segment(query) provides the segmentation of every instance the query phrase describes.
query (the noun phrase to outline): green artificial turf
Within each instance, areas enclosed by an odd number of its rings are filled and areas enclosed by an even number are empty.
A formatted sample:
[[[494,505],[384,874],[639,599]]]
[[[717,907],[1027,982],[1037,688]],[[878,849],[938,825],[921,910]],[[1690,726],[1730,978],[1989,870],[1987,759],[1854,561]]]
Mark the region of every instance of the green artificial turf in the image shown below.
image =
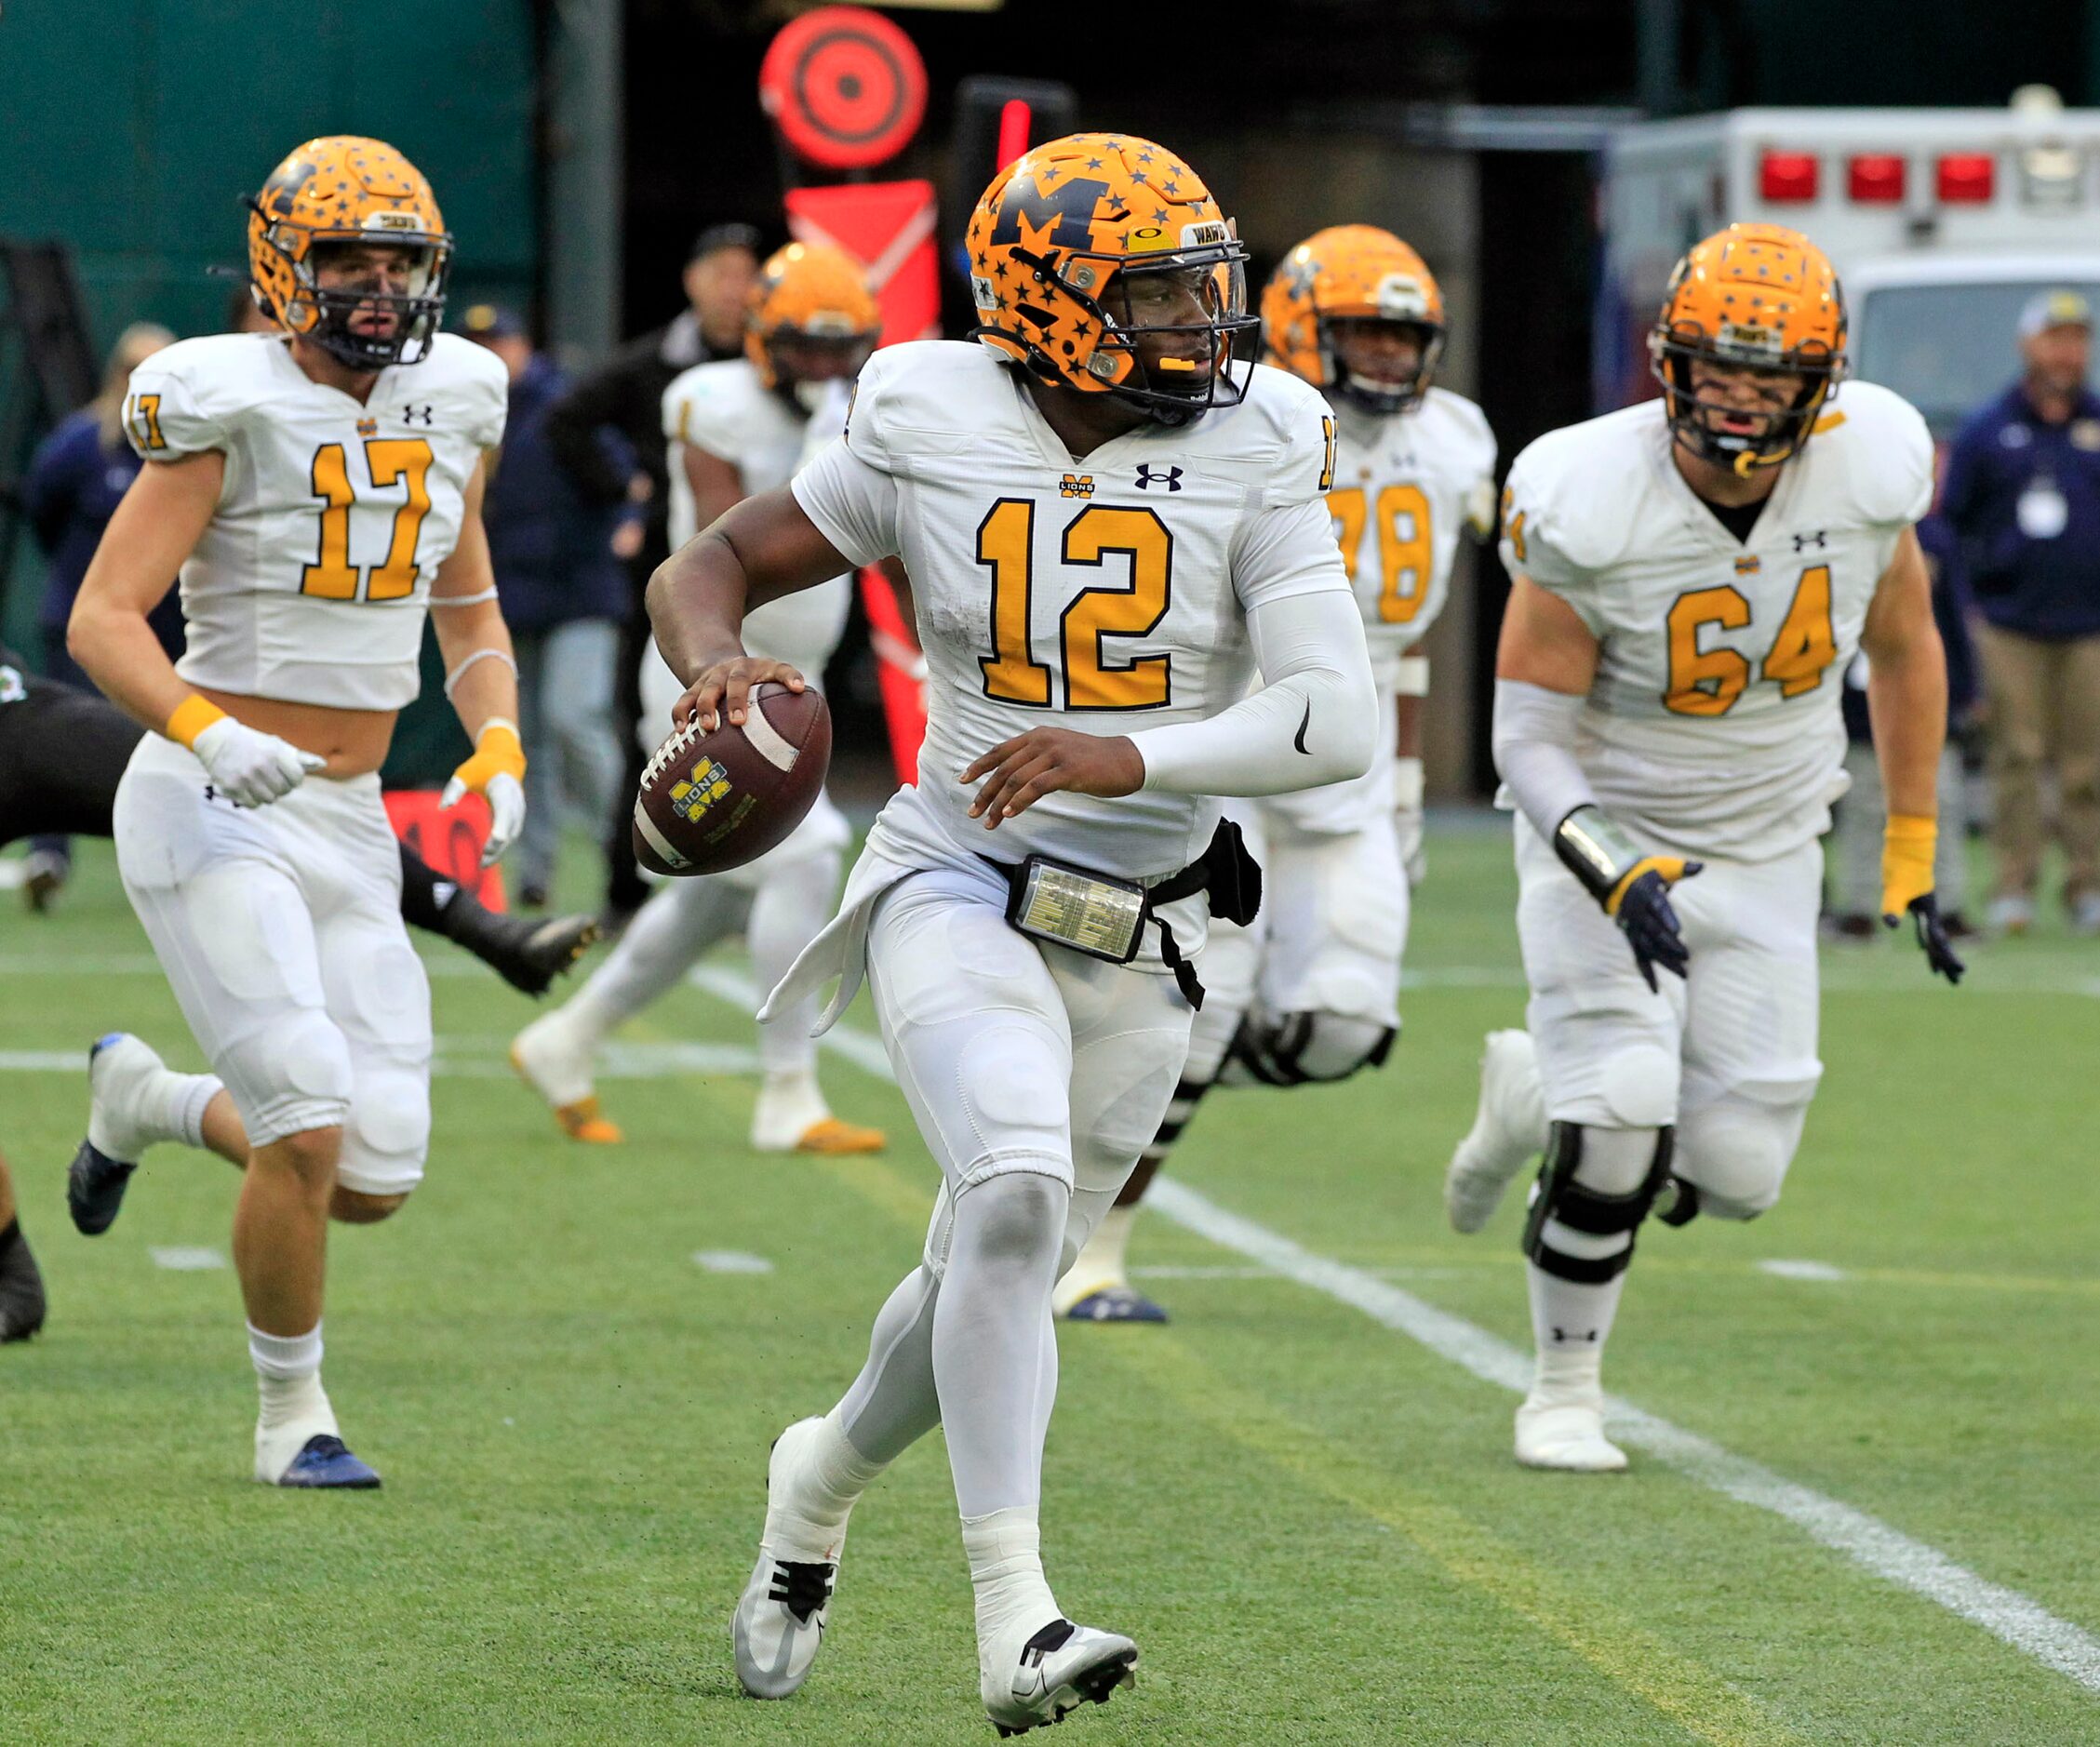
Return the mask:
[[[916,1258],[935,1176],[894,1087],[834,1054],[823,1070],[835,1109],[890,1130],[884,1159],[782,1160],[748,1152],[749,1082],[668,1069],[669,1043],[749,1044],[749,1022],[716,994],[683,988],[623,1034],[638,1076],[601,1084],[623,1146],[569,1144],[502,1062],[529,1004],[430,940],[441,1060],[429,1179],[394,1222],[332,1236],[326,1375],[348,1438],[386,1477],[379,1494],[281,1495],[247,1479],[254,1399],[233,1273],[156,1266],[154,1248],[227,1248],[234,1174],[204,1155],[154,1153],[108,1236],[81,1240],[65,1220],[62,1170],[84,1121],[86,1045],[119,1026],[200,1065],[114,879],[107,846],[91,844],[57,914],[33,920],[0,895],[0,1137],[53,1301],[44,1336],[0,1351],[0,1742],[990,1742],[977,1700],[968,1586],[939,1438],[903,1458],[858,1512],[823,1660],[801,1696],[766,1706],[738,1693],[725,1628],[756,1547],[769,1441],[790,1420],[828,1407],[859,1364],[874,1308]],[[1067,1610],[1141,1642],[1140,1685],[1050,1739],[1071,1743],[1855,1743],[1892,1747],[2100,1741],[2100,1697],[1966,1621],[1639,1451],[1627,1476],[1535,1475],[1509,1460],[1510,1396],[1336,1300],[1270,1274],[1154,1215],[1132,1246],[1139,1280],[1174,1313],[1169,1329],[1068,1327],[1043,1506],[1048,1571]],[[1933,985],[1906,940],[1826,954],[1823,1086],[1786,1200],[1759,1223],[1644,1233],[1607,1372],[1610,1385],[1651,1411],[1881,1520],[2091,1634],[2100,1631],[2100,1194],[2093,1187],[2100,1116],[2100,949],[2045,927],[2029,940],[1981,948],[1962,990]],[[1505,837],[1463,821],[1438,831],[1415,914],[1404,1041],[1384,1072],[1333,1088],[1217,1093],[1193,1124],[1174,1175],[1218,1204],[1520,1344],[1528,1340],[1515,1201],[1474,1240],[1443,1226],[1439,1174],[1471,1115],[1480,1033],[1521,1020]],[[771,1274],[706,1272],[699,1250],[764,1257]],[[1822,1262],[1840,1278],[1775,1277],[1759,1260]]]

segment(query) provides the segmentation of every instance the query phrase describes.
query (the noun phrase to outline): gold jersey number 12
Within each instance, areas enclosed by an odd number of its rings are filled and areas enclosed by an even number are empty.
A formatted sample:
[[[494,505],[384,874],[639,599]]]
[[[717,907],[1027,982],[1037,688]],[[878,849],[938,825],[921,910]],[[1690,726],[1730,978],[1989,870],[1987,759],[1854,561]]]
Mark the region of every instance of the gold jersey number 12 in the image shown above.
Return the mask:
[[[1061,558],[1067,567],[1103,567],[1112,555],[1129,560],[1128,587],[1099,586],[1079,592],[1060,616],[1066,710],[1139,710],[1165,707],[1170,697],[1170,656],[1142,656],[1118,665],[1109,660],[1104,639],[1148,635],[1169,609],[1173,536],[1157,513],[1149,509],[1089,506],[1063,529]],[[1050,708],[1054,699],[1053,669],[1037,659],[1031,640],[1035,500],[1023,498],[999,499],[979,527],[976,561],[992,570],[991,628],[994,654],[980,659],[987,698],[1034,708]]]

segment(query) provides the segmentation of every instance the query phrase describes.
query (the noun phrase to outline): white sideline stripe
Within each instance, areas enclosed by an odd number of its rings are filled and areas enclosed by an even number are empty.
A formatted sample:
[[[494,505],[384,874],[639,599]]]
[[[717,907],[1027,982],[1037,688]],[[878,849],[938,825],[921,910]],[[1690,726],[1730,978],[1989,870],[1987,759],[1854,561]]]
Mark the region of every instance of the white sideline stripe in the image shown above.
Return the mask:
[[[61,977],[134,975],[161,976],[160,967],[151,953],[84,954],[67,957],[47,954],[0,954],[0,975]],[[1406,970],[1401,978],[1403,990],[1478,989],[1523,990],[1527,987],[1520,970],[1513,967],[1450,966]],[[2002,982],[1965,983],[1964,997],[2063,995],[2100,1000],[2100,976],[2076,975],[2067,978],[2042,975]],[[1912,988],[1861,978],[1826,959],[1820,983],[1826,994],[1913,995]],[[433,978],[478,978],[491,973],[462,950],[432,954],[424,958],[426,973]]]
[[[1613,1435],[1644,1450],[1713,1490],[1780,1516],[1867,1571],[1941,1607],[2100,1695],[2100,1640],[2016,1591],[1996,1583],[1866,1513],[1797,1483],[1615,1396],[1606,1398]],[[1277,1233],[1222,1208],[1178,1180],[1156,1179],[1146,1203],[1184,1229],[1351,1306],[1484,1380],[1522,1395],[1532,1383],[1532,1359],[1489,1332],[1363,1271],[1316,1254]],[[892,1084],[895,1076],[878,1039],[840,1023],[825,1034],[823,1044]],[[747,978],[701,967],[691,981],[752,1011],[757,994]]]
[[[871,1034],[836,1023],[819,1039],[820,1047],[833,1052],[876,1076],[894,1083],[894,1074],[881,1041]],[[688,975],[689,983],[740,1008],[747,1017],[755,1015],[763,995],[747,975],[723,967],[704,964],[695,967]]]
[[[774,1272],[774,1262],[765,1258],[752,1253],[729,1250],[703,1250],[694,1252],[691,1260],[709,1273],[738,1274],[767,1274]]]
[[[1759,1271],[1778,1277],[1822,1282],[1838,1282],[1847,1279],[1845,1271],[1832,1264],[1809,1260],[1760,1259],[1756,1265]]]
[[[1615,1438],[1642,1448],[1707,1487],[1786,1519],[1860,1567],[1958,1615],[2100,1695],[2100,1640],[2016,1591],[1997,1584],[1866,1513],[1795,1482],[1615,1396],[1607,1398],[1608,1421]],[[1479,1327],[1353,1267],[1318,1256],[1277,1234],[1220,1207],[1180,1181],[1161,1179],[1149,1193],[1148,1204],[1182,1227],[1360,1311],[1488,1382],[1522,1394],[1531,1386],[1531,1357]]]
[[[226,1256],[214,1248],[191,1247],[151,1247],[148,1253],[154,1264],[164,1269],[174,1271],[196,1272],[224,1269],[228,1265]]]

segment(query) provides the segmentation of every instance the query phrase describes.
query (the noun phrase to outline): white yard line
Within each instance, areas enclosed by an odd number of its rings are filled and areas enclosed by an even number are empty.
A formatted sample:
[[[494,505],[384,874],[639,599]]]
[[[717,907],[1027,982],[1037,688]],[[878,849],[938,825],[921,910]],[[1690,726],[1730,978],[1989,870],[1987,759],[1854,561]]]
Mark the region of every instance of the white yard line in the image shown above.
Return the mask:
[[[1975,1624],[2023,1653],[2100,1695],[2100,1640],[2018,1592],[1992,1581],[1870,1514],[1798,1483],[1617,1397],[1609,1397],[1608,1415],[1613,1436],[1644,1450],[1707,1487],[1786,1520],[1857,1566]],[[1157,1180],[1146,1203],[1182,1228],[1354,1308],[1486,1381],[1519,1394],[1529,1390],[1532,1357],[1485,1330],[1362,1270],[1318,1255],[1280,1234],[1219,1207],[1180,1181]],[[878,1039],[841,1022],[823,1036],[823,1045],[885,1080],[895,1078]],[[750,1011],[756,993],[747,977],[704,967],[691,974],[694,984]]]
[[[1614,1437],[1641,1448],[1712,1489],[1785,1518],[1860,1567],[1969,1620],[2094,1693],[2100,1693],[2100,1640],[2015,1591],[1995,1583],[1864,1512],[1799,1484],[1613,1396],[1607,1411]],[[1519,1394],[1529,1389],[1532,1366],[1531,1356],[1487,1332],[1358,1269],[1325,1258],[1221,1207],[1179,1181],[1164,1179],[1155,1183],[1146,1204],[1184,1228],[1356,1309],[1491,1383]]]
[[[1818,1282],[1841,1282],[1848,1278],[1844,1270],[1832,1264],[1810,1260],[1761,1259],[1755,1264],[1759,1271],[1778,1277]]]
[[[693,1253],[692,1260],[704,1271],[718,1274],[756,1275],[769,1274],[774,1272],[774,1263],[768,1259],[752,1253],[729,1250],[701,1250]]]
[[[166,1270],[190,1272],[222,1270],[229,1265],[224,1253],[209,1247],[152,1247],[147,1253],[155,1265]]]

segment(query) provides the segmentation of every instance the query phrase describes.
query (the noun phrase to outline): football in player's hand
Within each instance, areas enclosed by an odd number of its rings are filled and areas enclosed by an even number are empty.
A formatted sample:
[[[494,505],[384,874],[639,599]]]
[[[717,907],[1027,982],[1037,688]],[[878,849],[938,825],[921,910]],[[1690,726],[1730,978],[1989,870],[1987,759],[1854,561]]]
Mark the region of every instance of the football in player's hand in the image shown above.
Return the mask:
[[[697,718],[664,740],[645,769],[633,813],[633,846],[639,863],[658,874],[689,876],[719,873],[748,863],[783,841],[809,811],[824,783],[833,737],[828,708],[814,688],[798,693],[769,682],[754,688],[744,724],[722,720],[713,733],[701,730]]]

